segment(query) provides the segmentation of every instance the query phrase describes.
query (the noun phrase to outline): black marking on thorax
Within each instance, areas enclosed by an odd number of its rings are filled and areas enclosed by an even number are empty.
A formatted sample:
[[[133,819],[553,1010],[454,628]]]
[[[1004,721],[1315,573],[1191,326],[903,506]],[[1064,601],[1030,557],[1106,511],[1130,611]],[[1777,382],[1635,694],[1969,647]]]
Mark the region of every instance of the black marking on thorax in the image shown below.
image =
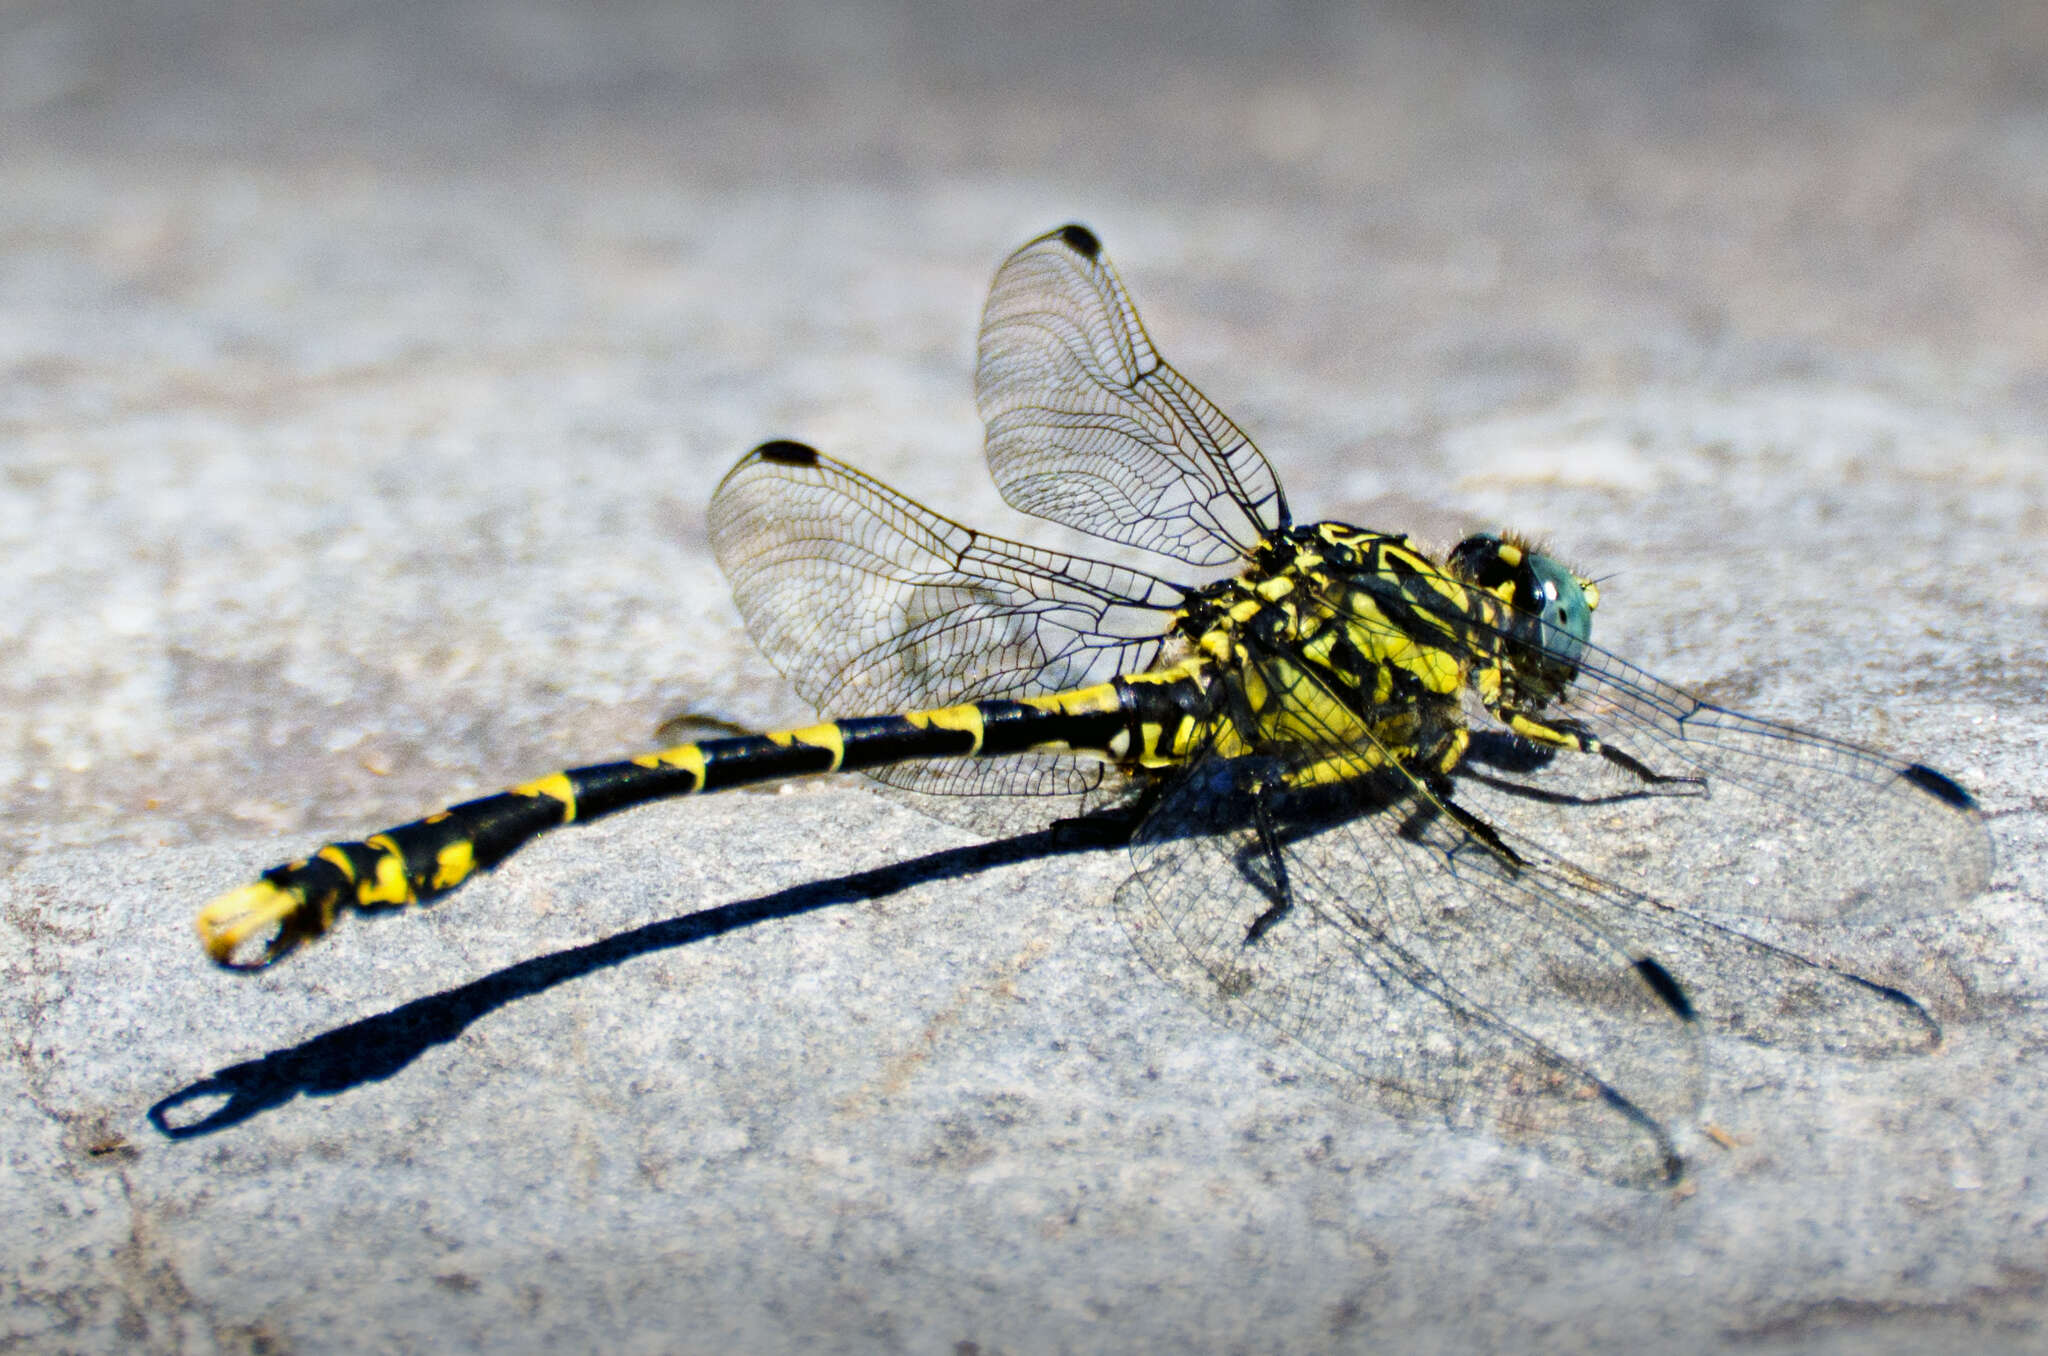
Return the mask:
[[[1388,627],[1422,645],[1485,657],[1497,654],[1502,640],[1490,596],[1454,578],[1408,538],[1332,523],[1317,523],[1274,534],[1262,544],[1247,572],[1204,589],[1183,612],[1177,628],[1198,645],[1216,631],[1233,640],[1242,635],[1275,649],[1292,650],[1332,626],[1347,631],[1360,613],[1376,612]],[[1361,646],[1354,632],[1331,640],[1326,667],[1352,684],[1368,683],[1377,668],[1392,667],[1396,698],[1416,684],[1416,676],[1372,653],[1386,645]],[[1264,590],[1281,579],[1293,586],[1275,598]]]

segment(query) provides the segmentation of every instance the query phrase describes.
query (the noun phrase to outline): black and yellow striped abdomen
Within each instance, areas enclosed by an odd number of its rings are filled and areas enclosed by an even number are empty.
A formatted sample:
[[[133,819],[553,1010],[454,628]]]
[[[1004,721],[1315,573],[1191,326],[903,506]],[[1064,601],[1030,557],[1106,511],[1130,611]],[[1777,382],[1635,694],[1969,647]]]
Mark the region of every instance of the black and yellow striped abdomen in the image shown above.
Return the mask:
[[[452,807],[358,841],[335,841],[212,901],[198,914],[197,927],[209,955],[225,965],[262,964],[329,930],[343,909],[376,910],[423,902],[452,890],[478,870],[491,868],[545,830],[662,799],[841,771],[861,771],[915,759],[993,757],[1034,752],[1080,755],[1135,768],[1168,766],[1183,758],[1212,702],[1208,666],[1195,662],[1066,692],[1019,700],[993,700],[900,714],[850,718],[787,731],[690,743],[624,760],[573,768]]]

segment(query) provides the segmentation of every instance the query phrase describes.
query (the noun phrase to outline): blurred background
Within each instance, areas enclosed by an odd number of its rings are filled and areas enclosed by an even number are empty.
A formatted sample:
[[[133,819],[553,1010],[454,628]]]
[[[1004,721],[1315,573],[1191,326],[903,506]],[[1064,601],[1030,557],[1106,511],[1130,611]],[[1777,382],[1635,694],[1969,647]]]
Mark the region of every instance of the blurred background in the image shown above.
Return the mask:
[[[890,476],[912,463],[927,498],[1007,527],[978,467],[969,375],[980,294],[1004,251],[1063,219],[1088,220],[1122,263],[1166,351],[1268,447],[1309,513],[1361,513],[1377,498],[1441,536],[1528,503],[1515,487],[1587,479],[1631,495],[1719,474],[1729,504],[1774,493],[1710,465],[1734,433],[1699,425],[1698,393],[1848,391],[1829,417],[1947,465],[1987,428],[2038,437],[2048,385],[2048,17],[2039,6],[1722,3],[1695,4],[533,4],[11,4],[0,23],[0,366],[19,591],[4,669],[16,711],[54,681],[77,709],[15,720],[0,753],[14,823],[120,832],[157,794],[72,775],[142,754],[185,779],[253,747],[236,777],[178,812],[290,825],[343,809],[303,790],[326,785],[397,807],[472,769],[428,745],[500,750],[486,781],[557,754],[564,721],[606,720],[570,742],[604,747],[708,696],[746,721],[781,717],[730,680],[733,621],[702,565],[700,511],[712,478],[762,436],[799,435]],[[1779,407],[1745,434],[1831,479],[1863,453]],[[386,725],[390,781],[303,761],[313,719],[331,746]],[[479,674],[474,656],[538,642],[553,675]],[[1566,551],[1615,550],[1640,535],[1574,504],[1589,528]],[[568,682],[581,712],[517,713],[537,682]],[[1682,409],[1615,417],[1610,398],[1679,392]],[[1882,430],[1877,392],[1913,405],[1915,433]],[[448,723],[481,676],[490,713]],[[1533,411],[1549,424],[1489,431],[1486,421]],[[429,574],[475,586],[456,602]]]

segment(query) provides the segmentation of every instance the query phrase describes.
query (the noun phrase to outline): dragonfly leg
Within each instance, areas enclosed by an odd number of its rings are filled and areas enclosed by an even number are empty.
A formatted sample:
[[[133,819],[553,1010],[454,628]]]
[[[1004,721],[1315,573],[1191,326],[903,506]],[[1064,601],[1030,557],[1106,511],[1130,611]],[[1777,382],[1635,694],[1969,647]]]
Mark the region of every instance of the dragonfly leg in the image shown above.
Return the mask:
[[[1462,844],[1455,840],[1447,842],[1429,831],[1440,818],[1447,818],[1512,873],[1519,873],[1525,864],[1523,858],[1510,847],[1490,824],[1454,800],[1449,777],[1431,778],[1429,785],[1430,795],[1415,798],[1414,808],[1398,830],[1401,836],[1450,856],[1461,850]]]
[[[1258,840],[1258,852],[1270,875],[1263,881],[1254,876],[1254,882],[1273,902],[1248,926],[1243,945],[1252,946],[1293,907],[1292,887],[1263,781],[1254,781],[1250,788],[1253,821]]]
[[[1502,706],[1491,712],[1515,733],[1539,744],[1596,755],[1647,785],[1703,785],[1703,779],[1693,776],[1676,776],[1657,772],[1626,751],[1611,746],[1589,732],[1577,721],[1572,719],[1542,720],[1526,712]]]

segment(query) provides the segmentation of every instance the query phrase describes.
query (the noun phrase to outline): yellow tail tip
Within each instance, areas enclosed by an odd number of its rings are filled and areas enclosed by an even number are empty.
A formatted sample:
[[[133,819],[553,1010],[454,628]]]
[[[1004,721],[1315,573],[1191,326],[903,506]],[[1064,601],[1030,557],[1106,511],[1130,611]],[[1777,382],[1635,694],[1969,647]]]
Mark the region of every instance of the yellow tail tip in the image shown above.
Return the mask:
[[[292,892],[266,881],[258,881],[218,896],[198,912],[195,922],[202,943],[213,961],[232,968],[254,968],[267,964],[290,947],[288,921],[305,903]],[[246,944],[261,936],[263,950],[252,958],[239,955]]]

